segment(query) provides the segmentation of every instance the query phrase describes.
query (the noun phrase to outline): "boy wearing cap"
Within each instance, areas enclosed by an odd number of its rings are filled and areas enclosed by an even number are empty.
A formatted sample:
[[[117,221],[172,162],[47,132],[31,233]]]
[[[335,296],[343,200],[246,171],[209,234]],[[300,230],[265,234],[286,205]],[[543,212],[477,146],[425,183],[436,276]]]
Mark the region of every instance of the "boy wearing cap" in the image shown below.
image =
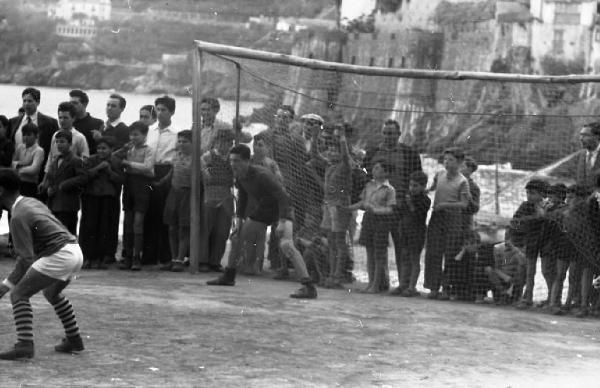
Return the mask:
[[[548,190],[548,183],[542,179],[532,178],[526,185],[527,200],[521,204],[513,216],[508,231],[510,239],[514,242],[517,247],[521,248],[525,251],[526,261],[526,278],[525,289],[519,307],[524,308],[533,305],[533,291],[537,260],[540,250],[540,240],[543,222],[542,217],[546,214],[542,204]]]

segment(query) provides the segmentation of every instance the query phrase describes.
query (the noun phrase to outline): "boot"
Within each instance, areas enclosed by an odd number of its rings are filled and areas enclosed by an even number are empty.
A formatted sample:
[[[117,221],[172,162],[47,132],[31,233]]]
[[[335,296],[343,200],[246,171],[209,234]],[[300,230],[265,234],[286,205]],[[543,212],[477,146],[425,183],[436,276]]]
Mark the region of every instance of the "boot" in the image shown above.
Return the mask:
[[[305,278],[300,282],[303,286],[294,293],[289,295],[291,298],[300,299],[317,299],[317,291],[315,287],[311,278]]]
[[[26,358],[32,358],[34,355],[34,348],[33,341],[19,341],[15,344],[13,349],[0,353],[0,359],[5,360],[14,360]]]
[[[226,269],[225,267],[224,273],[219,277],[215,279],[207,281],[206,283],[207,285],[230,286],[234,286],[235,284],[236,269],[227,267]]]
[[[84,350],[83,341],[79,335],[75,337],[66,337],[62,339],[61,343],[55,346],[55,351],[63,353],[74,353],[79,352]]]
[[[138,254],[134,256],[133,261],[131,266],[131,270],[134,271],[139,271],[142,269],[141,264],[141,259],[139,254]]]

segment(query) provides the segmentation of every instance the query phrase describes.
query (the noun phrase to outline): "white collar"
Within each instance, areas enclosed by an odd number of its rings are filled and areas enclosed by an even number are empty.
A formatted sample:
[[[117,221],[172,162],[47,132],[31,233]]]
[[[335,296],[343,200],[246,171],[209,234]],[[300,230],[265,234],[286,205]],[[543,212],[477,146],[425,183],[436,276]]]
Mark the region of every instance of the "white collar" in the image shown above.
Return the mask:
[[[16,199],[11,208],[11,213],[13,213],[15,207],[24,197],[21,195],[19,195]]]
[[[109,125],[113,127],[115,127],[121,123],[122,121],[120,117],[118,119],[112,122],[109,122]]]
[[[590,154],[594,155],[598,154],[598,153],[600,150],[600,142],[599,145],[597,147],[594,151],[590,151],[586,149],[586,155],[590,155]]]

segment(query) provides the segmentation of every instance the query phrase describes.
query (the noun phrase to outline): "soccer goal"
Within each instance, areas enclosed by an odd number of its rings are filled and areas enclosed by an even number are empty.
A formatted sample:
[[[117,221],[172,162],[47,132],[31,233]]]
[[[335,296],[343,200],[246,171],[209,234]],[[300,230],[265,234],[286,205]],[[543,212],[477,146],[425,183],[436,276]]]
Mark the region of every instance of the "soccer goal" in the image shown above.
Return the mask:
[[[200,103],[203,97],[213,97],[234,102],[235,110],[229,113],[240,123],[238,130],[256,135],[262,132],[268,155],[277,162],[296,217],[297,243],[315,242],[326,224],[330,227],[338,221],[348,232],[349,244],[358,240],[365,225],[362,211],[352,211],[349,218],[323,220],[328,201],[348,205],[359,200],[364,183],[357,182],[364,178],[355,167],[373,168],[375,160],[367,160],[384,141],[384,123],[394,120],[401,131],[400,141],[420,154],[421,167],[428,177],[430,186],[436,173],[445,169],[441,163],[443,151],[450,147],[459,147],[479,165],[471,177],[481,190],[479,208],[474,214],[474,229],[488,230],[498,242],[505,236],[494,231],[505,228],[520,204],[526,200],[525,185],[533,178],[542,178],[550,186],[560,183],[570,186],[576,182],[579,156],[583,148],[579,133],[584,124],[599,121],[600,105],[597,98],[600,75],[572,75],[556,76],[399,68],[405,61],[386,60],[388,67],[375,66],[380,62],[376,57],[372,66],[348,64],[355,60],[342,53],[345,64],[205,42],[196,40],[194,55],[194,170],[199,171],[201,140],[199,135]],[[326,166],[315,162],[310,150],[315,147],[322,156],[340,150],[339,133],[345,132],[352,163],[350,176],[354,182],[337,182],[330,188],[323,186]],[[192,194],[192,271],[196,267],[201,248],[201,176],[195,173]],[[401,202],[408,193],[410,171],[402,171],[395,189]],[[315,117],[306,114],[319,115],[324,122],[317,138],[312,138],[309,127]],[[364,246],[354,243],[354,257],[365,257]],[[397,161],[395,168],[405,170],[407,165]],[[549,200],[546,192],[543,206]],[[389,220],[397,221],[394,213]]]

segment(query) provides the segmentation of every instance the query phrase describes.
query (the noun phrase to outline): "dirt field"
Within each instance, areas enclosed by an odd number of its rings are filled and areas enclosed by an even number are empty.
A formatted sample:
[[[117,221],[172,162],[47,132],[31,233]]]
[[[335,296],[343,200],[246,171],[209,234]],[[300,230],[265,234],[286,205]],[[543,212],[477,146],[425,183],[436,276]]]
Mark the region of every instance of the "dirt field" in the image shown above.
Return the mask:
[[[320,290],[319,300],[297,301],[286,296],[296,288],[295,283],[259,278],[240,277],[236,287],[208,287],[203,282],[213,276],[167,273],[146,269],[138,273],[115,271],[85,271],[66,293],[76,309],[87,350],[76,356],[56,354],[52,348],[62,335],[62,329],[51,307],[39,296],[34,297],[36,356],[32,361],[0,362],[0,387],[7,387],[278,387],[361,387],[370,386],[411,387],[466,386],[503,387],[596,386],[600,378],[599,362],[600,320],[549,316],[538,312],[452,302],[429,301],[424,298],[406,298],[358,294],[352,291]],[[10,304],[6,297],[0,303],[0,347],[11,346],[15,340]],[[9,259],[1,259],[0,274],[5,275],[13,265]]]

